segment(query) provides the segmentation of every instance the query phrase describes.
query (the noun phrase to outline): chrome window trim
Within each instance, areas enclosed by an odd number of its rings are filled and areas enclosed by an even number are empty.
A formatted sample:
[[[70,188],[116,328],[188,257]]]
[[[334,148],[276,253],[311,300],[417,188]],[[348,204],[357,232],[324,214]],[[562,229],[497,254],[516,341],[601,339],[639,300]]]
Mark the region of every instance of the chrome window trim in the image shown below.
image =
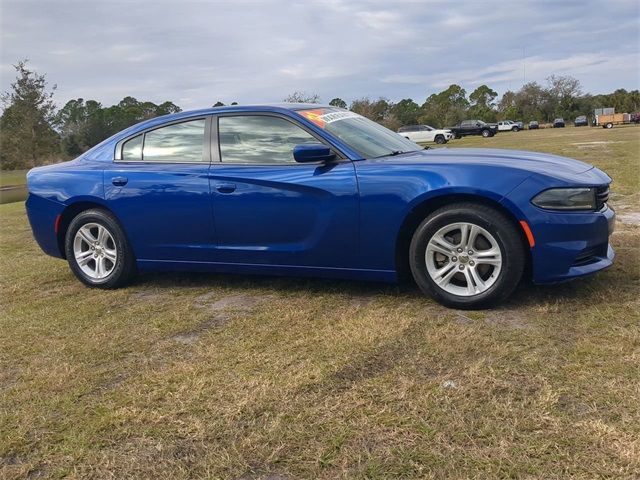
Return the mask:
[[[169,164],[183,164],[210,165],[212,160],[212,154],[210,144],[212,115],[199,115],[201,116],[190,117],[177,120],[154,126],[137,132],[117,142],[115,147],[113,163],[149,165],[156,164],[164,165]],[[204,119],[205,123],[203,138],[203,155],[201,161],[182,161],[178,160],[156,161],[145,161],[143,156],[146,133],[162,128],[178,124],[185,123]],[[144,135],[142,145],[141,156],[139,160],[122,160],[122,148],[124,143],[140,135]]]

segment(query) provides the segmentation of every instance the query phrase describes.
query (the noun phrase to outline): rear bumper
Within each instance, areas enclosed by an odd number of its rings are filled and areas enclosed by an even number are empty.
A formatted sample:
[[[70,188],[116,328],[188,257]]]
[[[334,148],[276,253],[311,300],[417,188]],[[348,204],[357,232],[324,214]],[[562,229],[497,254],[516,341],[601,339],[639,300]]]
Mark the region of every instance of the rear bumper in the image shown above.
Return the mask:
[[[34,238],[40,247],[46,254],[59,258],[63,258],[58,241],[57,234],[55,230],[56,224],[56,218],[63,212],[65,205],[61,203],[43,198],[30,193],[25,204],[28,217]]]

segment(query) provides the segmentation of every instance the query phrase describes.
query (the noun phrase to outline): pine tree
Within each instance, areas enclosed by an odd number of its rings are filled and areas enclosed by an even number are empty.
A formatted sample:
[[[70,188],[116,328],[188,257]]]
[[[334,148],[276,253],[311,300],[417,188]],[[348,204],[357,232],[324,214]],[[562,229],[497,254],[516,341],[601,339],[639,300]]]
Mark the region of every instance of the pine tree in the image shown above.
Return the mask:
[[[45,159],[57,153],[59,144],[59,137],[54,129],[55,123],[55,105],[52,98],[55,86],[48,92],[45,76],[32,71],[27,68],[27,60],[22,60],[15,67],[17,74],[16,82],[12,83],[10,91],[3,93],[1,99],[4,109],[0,122],[0,168],[5,169],[14,169],[25,168],[41,165]]]

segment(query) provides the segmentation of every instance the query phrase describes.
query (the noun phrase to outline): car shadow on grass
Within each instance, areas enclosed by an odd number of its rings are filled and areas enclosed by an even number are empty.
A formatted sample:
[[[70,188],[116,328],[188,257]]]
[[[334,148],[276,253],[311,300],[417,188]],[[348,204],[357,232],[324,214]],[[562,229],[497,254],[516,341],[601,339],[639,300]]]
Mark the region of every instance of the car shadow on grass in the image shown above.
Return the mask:
[[[177,272],[173,273],[148,273],[139,276],[133,286],[157,290],[172,289],[177,287],[222,289],[254,295],[267,295],[277,292],[285,292],[290,295],[339,294],[356,298],[395,297],[404,302],[414,300],[424,301],[425,297],[414,282],[408,280],[397,284],[393,284],[339,279],[324,279],[301,277],[286,277],[257,275],[253,276],[194,272],[188,273]],[[557,284],[545,285],[535,285],[529,281],[523,280],[508,300],[495,308],[505,308],[512,309],[537,307],[546,303],[577,303],[585,308],[603,303],[602,295],[621,295],[621,289],[628,287],[630,279],[618,272],[610,271],[599,275]]]

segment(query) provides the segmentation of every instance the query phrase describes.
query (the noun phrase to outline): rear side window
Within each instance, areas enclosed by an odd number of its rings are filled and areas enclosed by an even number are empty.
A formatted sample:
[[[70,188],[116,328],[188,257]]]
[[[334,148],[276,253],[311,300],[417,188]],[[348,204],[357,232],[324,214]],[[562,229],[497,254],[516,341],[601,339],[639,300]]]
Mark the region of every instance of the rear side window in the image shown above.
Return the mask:
[[[219,143],[222,162],[263,164],[278,163],[294,163],[293,150],[296,145],[308,143],[318,143],[317,139],[297,125],[280,117],[261,115],[245,115],[241,116],[223,116],[218,118]]]
[[[204,161],[203,151],[204,143],[205,120],[202,119],[165,126],[145,133],[143,152],[143,161],[156,162],[200,162]]]
[[[140,161],[141,159],[143,140],[143,135],[139,135],[127,141],[122,145],[122,160],[127,161]]]
[[[204,155],[205,143],[205,119],[198,119],[169,125],[145,132],[129,139],[120,144],[116,153],[116,161],[124,161],[137,162],[141,161],[152,162],[166,162],[183,163],[208,162],[208,156]]]

